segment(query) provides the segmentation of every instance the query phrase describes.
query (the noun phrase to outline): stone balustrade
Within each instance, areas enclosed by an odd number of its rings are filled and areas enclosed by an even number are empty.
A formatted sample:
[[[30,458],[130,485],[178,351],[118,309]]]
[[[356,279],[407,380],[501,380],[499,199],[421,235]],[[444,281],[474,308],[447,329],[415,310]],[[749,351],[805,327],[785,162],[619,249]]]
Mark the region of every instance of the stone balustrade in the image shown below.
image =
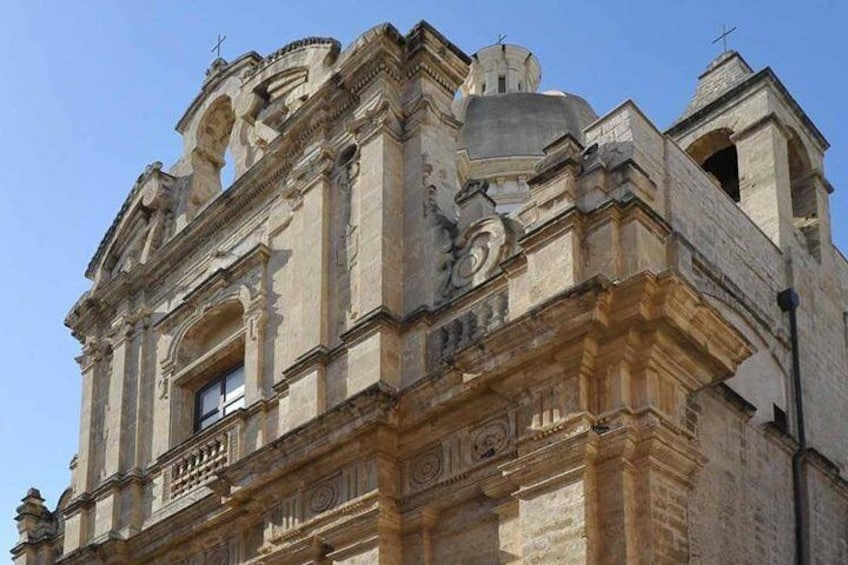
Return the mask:
[[[165,493],[166,498],[173,499],[177,498],[208,482],[214,476],[215,472],[225,467],[233,461],[238,435],[236,427],[240,422],[236,421],[226,429],[220,430],[212,435],[201,434],[195,440],[191,440],[186,446],[175,455],[175,459],[166,466],[167,479]]]

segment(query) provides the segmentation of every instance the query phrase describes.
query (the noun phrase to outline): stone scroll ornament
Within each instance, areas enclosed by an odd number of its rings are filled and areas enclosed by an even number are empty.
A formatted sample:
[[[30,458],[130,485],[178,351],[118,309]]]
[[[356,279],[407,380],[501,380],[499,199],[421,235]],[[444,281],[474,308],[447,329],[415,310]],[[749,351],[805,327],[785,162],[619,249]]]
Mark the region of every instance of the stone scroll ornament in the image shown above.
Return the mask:
[[[508,250],[508,229],[501,216],[490,216],[473,222],[458,239],[452,249],[453,260],[450,269],[450,274],[443,289],[443,295],[447,296],[467,287],[476,286],[486,280],[496,272],[502,260],[506,258]]]

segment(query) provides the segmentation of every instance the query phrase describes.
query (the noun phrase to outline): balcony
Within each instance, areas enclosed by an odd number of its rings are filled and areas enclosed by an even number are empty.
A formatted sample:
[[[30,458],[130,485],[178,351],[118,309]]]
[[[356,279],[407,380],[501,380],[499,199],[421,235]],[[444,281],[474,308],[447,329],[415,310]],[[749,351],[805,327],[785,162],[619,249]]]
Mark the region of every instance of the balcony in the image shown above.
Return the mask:
[[[174,500],[207,483],[214,478],[216,472],[224,468],[239,458],[241,438],[244,427],[244,410],[242,409],[189,439],[168,452],[163,459],[164,481],[163,497],[165,501]]]

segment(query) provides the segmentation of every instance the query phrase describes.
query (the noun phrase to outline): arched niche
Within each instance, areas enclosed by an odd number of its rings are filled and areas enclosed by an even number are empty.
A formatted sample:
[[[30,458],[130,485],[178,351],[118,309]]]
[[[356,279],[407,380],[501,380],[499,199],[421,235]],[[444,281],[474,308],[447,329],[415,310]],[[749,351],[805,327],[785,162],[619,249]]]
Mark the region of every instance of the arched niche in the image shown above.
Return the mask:
[[[173,445],[181,442],[199,430],[199,394],[222,379],[230,378],[234,371],[240,372],[241,397],[244,395],[245,378],[243,368],[245,360],[245,307],[238,296],[229,296],[217,304],[198,313],[187,320],[176,334],[166,361],[168,368],[175,375],[172,389],[172,423]],[[226,416],[222,404],[220,414],[212,423]],[[230,405],[232,399],[226,399]]]
[[[213,351],[242,330],[244,324],[243,319],[244,309],[238,300],[229,300],[218,306],[193,324],[184,334],[178,347],[176,360],[178,368],[188,366],[208,352]]]
[[[788,167],[789,171],[793,222],[809,252],[816,258],[820,258],[820,237],[818,211],[818,199],[811,161],[808,153],[802,141],[794,130],[787,128],[788,133],[787,146]]]
[[[190,218],[202,207],[222,191],[221,173],[227,163],[228,151],[236,118],[232,102],[229,96],[224,95],[210,104],[199,123],[196,136],[196,144],[191,154],[192,178],[189,196],[186,208]]]
[[[701,166],[704,171],[716,179],[724,192],[736,202],[740,202],[740,189],[738,155],[736,147],[731,139],[732,131],[724,127],[710,132],[697,139],[686,149],[690,156]]]

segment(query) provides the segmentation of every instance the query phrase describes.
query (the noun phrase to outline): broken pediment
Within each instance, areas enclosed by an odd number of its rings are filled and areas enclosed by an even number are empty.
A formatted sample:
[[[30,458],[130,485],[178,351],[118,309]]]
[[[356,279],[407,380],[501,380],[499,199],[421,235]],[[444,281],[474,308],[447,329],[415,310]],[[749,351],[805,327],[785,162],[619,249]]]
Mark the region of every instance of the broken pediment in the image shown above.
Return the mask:
[[[152,255],[164,242],[170,229],[173,210],[173,195],[176,178],[162,171],[162,162],[156,162],[147,166],[136,182],[128,197],[100,245],[85,275],[94,280],[96,284],[110,279],[123,272],[132,270],[136,265],[146,263]]]

